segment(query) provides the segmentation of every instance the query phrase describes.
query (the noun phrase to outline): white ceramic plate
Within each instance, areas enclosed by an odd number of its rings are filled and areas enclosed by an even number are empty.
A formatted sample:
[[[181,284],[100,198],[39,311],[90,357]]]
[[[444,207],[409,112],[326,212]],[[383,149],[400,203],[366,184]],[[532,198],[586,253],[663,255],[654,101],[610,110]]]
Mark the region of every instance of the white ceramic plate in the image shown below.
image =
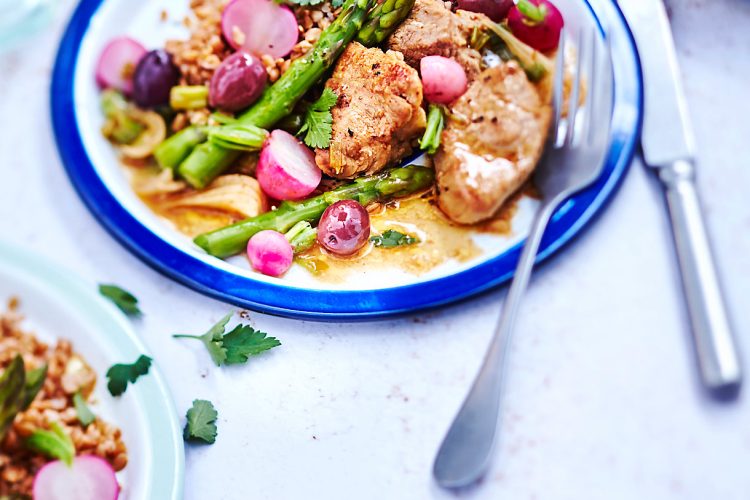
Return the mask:
[[[59,267],[25,251],[0,243],[0,303],[5,304],[11,296],[20,298],[20,310],[27,319],[23,326],[50,344],[61,338],[71,340],[75,351],[79,352],[96,371],[98,378],[94,397],[98,403],[91,408],[108,421],[121,428],[128,451],[128,466],[117,476],[122,488],[120,500],[182,500],[184,456],[183,442],[177,416],[169,393],[156,363],[152,364],[149,373],[128,386],[127,391],[119,397],[112,397],[106,389],[105,371],[115,363],[132,363],[142,354],[148,354],[122,313],[96,293],[96,285],[83,283],[62,271]]]
[[[161,47],[166,39],[187,36],[180,21],[187,10],[188,0],[158,0],[136,3],[125,0],[82,0],[61,43],[53,77],[52,96],[53,123],[60,152],[72,182],[93,213],[124,244],[151,265],[170,276],[202,292],[243,306],[282,315],[320,319],[362,319],[397,314],[440,305],[473,295],[510,279],[537,204],[528,198],[522,200],[512,221],[512,232],[508,235],[477,234],[473,240],[484,252],[467,262],[449,261],[420,276],[393,270],[372,269],[350,274],[344,282],[331,283],[317,280],[302,268],[294,268],[280,280],[252,272],[243,256],[223,261],[206,254],[190,240],[152,212],[132,191],[112,147],[99,133],[103,119],[99,105],[99,93],[94,80],[94,68],[101,49],[112,37],[128,34],[151,48]],[[544,259],[565,245],[605,206],[630,162],[639,131],[641,110],[641,78],[635,46],[620,11],[613,0],[556,0],[571,33],[583,27],[594,27],[611,41],[614,76],[612,142],[602,175],[592,187],[570,199],[557,211],[541,244],[539,259]],[[169,11],[169,21],[161,21],[161,10]]]

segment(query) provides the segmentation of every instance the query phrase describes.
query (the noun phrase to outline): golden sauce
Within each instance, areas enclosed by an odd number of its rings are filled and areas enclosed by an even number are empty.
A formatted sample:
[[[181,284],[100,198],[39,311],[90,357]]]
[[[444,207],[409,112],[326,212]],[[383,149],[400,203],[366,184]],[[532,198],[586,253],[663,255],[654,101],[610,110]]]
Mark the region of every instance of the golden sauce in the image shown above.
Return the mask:
[[[143,166],[125,164],[125,168],[129,178],[131,186],[139,197],[154,213],[171,222],[178,231],[192,238],[202,233],[232,224],[245,218],[242,214],[232,213],[222,210],[193,206],[181,206],[175,202],[181,198],[197,192],[183,182],[171,180],[167,177],[162,177],[163,172],[158,166],[148,165]]]
[[[436,207],[432,193],[424,196],[395,201],[381,207],[379,211],[370,214],[371,234],[378,235],[390,229],[418,238],[418,243],[389,248],[375,246],[371,241],[359,252],[352,257],[344,258],[333,255],[316,245],[312,249],[297,257],[297,262],[307,268],[320,280],[334,283],[343,282],[351,275],[375,269],[396,268],[410,274],[421,275],[450,260],[465,262],[480,255],[483,251],[473,242],[472,235],[481,232],[489,232],[499,234],[509,234],[511,230],[511,220],[517,208],[518,196],[509,201],[498,216],[487,222],[477,226],[462,226],[453,223]]]
[[[527,186],[509,199],[498,214],[488,221],[472,226],[459,225],[450,221],[436,205],[435,197],[432,192],[370,208],[371,236],[379,235],[390,229],[417,238],[417,243],[389,248],[375,246],[371,241],[354,256],[344,258],[333,255],[316,245],[312,249],[294,258],[297,263],[307,269],[320,280],[334,283],[346,281],[350,276],[367,270],[395,268],[414,275],[421,275],[451,260],[465,262],[482,254],[481,248],[474,243],[472,236],[478,233],[510,234],[512,230],[512,220],[517,210],[518,201],[524,196],[536,197],[532,186]],[[201,207],[175,207],[173,201],[195,191],[180,181],[173,181],[156,166],[125,164],[125,168],[134,191],[155,213],[173,224],[176,229],[190,237],[225,226],[243,219],[242,215]]]

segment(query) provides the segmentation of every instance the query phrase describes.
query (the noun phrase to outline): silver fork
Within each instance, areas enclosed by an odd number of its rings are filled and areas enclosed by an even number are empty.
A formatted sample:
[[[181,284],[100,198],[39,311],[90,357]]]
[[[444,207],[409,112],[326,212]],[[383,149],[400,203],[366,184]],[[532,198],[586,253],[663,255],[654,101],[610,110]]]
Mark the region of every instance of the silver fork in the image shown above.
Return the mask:
[[[445,488],[459,488],[471,485],[482,477],[489,465],[497,432],[506,353],[522,295],[526,290],[539,245],[547,225],[556,208],[571,195],[593,183],[602,172],[609,139],[609,132],[612,115],[612,74],[609,44],[600,40],[594,29],[578,32],[578,57],[573,85],[569,101],[567,117],[563,117],[563,98],[565,38],[562,34],[557,57],[553,89],[553,109],[552,128],[545,155],[535,171],[534,182],[541,195],[541,203],[519,260],[514,278],[504,303],[501,316],[480,370],[469,393],[443,441],[434,463],[433,474],[438,484]],[[588,93],[585,106],[578,107],[580,82],[587,82]]]

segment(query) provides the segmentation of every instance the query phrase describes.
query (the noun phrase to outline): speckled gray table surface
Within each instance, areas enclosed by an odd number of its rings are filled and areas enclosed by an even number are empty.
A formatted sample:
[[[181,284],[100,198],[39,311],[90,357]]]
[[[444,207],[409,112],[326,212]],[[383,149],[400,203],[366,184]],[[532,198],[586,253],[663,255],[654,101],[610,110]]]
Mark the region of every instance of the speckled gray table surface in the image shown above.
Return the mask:
[[[213,446],[187,447],[186,499],[268,498],[387,499],[448,498],[431,483],[430,468],[434,453],[480,362],[506,290],[500,290],[438,312],[392,321],[352,325],[307,323],[251,314],[253,324],[281,339],[284,346],[241,367],[217,370],[198,344],[176,343],[169,334],[192,330],[217,320],[232,308],[184,288],[150,269],[113,240],[86,210],[69,183],[56,152],[49,121],[48,94],[51,67],[58,40],[74,2],[61,0],[54,26],[19,49],[0,55],[0,229],[2,238],[43,254],[91,282],[118,282],[141,299],[145,316],[134,325],[166,375],[180,415],[195,397],[211,399],[219,410],[219,438]],[[750,398],[746,393],[734,404],[718,405],[706,399],[698,386],[661,191],[638,160],[603,216],[571,246],[535,273],[513,344],[502,434],[495,463],[483,486],[465,494],[468,498],[551,499],[750,499]],[[745,357],[750,359],[750,158],[749,154],[750,4],[744,0],[670,0],[669,5],[699,147],[700,186],[718,260]]]

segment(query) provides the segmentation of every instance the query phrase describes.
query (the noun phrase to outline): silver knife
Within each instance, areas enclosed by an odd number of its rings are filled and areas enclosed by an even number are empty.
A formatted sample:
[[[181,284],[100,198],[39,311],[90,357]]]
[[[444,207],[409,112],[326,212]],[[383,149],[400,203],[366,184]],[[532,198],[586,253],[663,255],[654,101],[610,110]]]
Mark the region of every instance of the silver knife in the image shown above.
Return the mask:
[[[713,394],[734,396],[738,392],[742,381],[742,368],[714,263],[695,182],[694,142],[678,67],[672,33],[663,0],[621,0],[620,5],[635,36],[644,75],[645,110],[641,142],[645,163],[656,170],[666,195],[682,277],[684,291],[691,321],[697,357],[703,383]]]

